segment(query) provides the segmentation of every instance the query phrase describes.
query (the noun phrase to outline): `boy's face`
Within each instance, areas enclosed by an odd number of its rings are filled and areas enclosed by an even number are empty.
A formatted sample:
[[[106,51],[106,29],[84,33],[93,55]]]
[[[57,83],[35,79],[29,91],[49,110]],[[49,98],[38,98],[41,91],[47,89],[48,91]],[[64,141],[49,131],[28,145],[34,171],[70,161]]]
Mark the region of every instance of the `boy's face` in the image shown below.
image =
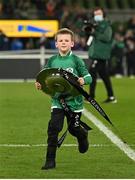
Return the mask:
[[[69,34],[58,34],[57,37],[56,43],[55,44],[57,49],[58,47],[59,52],[64,53],[62,54],[66,54],[68,51],[72,50],[71,49],[74,45],[74,43],[72,39],[71,40],[71,35]]]

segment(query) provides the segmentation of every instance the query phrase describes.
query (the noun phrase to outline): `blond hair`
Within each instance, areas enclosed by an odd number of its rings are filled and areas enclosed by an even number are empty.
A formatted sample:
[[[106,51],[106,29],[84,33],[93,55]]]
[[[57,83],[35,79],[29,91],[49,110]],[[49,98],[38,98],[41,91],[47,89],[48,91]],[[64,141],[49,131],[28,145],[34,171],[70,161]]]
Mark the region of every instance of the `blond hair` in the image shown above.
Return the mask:
[[[71,35],[71,40],[74,41],[74,35],[73,31],[69,30],[71,29],[66,28],[63,28],[59,29],[55,35],[55,41],[57,41],[57,36],[61,34],[67,34]]]

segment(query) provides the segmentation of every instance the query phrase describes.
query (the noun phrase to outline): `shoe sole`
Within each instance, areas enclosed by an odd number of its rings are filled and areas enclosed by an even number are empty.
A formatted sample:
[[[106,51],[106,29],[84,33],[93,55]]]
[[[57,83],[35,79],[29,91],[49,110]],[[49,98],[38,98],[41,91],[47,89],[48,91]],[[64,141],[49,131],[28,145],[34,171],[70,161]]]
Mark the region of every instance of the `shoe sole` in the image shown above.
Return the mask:
[[[103,103],[110,103],[114,104],[117,103],[117,100],[114,100],[114,101],[102,102]]]
[[[117,100],[113,100],[115,101],[110,101],[110,103],[117,103]]]
[[[48,168],[44,167],[42,167],[41,170],[51,170],[56,168],[54,167]]]

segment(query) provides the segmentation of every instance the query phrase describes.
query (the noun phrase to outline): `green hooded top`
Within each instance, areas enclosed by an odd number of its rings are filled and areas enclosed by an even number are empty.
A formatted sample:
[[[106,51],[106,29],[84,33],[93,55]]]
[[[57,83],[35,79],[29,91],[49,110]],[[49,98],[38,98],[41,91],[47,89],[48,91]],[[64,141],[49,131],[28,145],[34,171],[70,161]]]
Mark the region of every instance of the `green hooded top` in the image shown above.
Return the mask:
[[[90,44],[88,52],[90,59],[95,60],[95,59],[98,60],[109,60],[111,55],[112,41],[112,29],[109,21],[105,20],[98,22],[98,24],[95,29],[94,33],[92,33],[93,39],[91,45]]]
[[[90,84],[92,82],[92,78],[87,69],[85,66],[85,65],[84,61],[77,56],[73,54],[71,53],[73,52],[69,52],[66,56],[61,56],[60,54],[52,56],[48,61],[48,62],[45,67],[46,68],[62,68],[72,73],[73,73],[79,77],[83,77],[85,82],[85,84]],[[71,109],[72,111],[77,112],[81,112],[83,109],[83,97],[82,95],[78,95],[80,96],[70,97],[65,99],[67,104]],[[61,109],[62,107],[59,101],[59,98],[57,97],[52,97],[52,107],[50,108],[59,108]]]

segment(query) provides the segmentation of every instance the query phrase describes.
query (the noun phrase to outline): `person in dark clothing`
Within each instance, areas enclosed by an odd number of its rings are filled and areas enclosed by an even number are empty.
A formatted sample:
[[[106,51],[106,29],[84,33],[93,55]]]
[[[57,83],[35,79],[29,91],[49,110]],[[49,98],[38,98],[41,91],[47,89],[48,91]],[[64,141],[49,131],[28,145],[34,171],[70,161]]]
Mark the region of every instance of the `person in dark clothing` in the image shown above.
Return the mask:
[[[125,36],[126,54],[125,52],[126,56],[127,66],[127,75],[131,78],[133,78],[135,75],[135,58],[134,60],[135,56],[135,37],[133,31],[129,29],[126,33]]]
[[[0,30],[0,51],[10,50],[9,49],[9,40],[7,36],[6,36],[2,30]]]
[[[112,46],[111,61],[109,63],[111,64],[109,64],[111,68],[111,70],[110,71],[112,75],[115,75],[115,77],[119,77],[123,76],[124,72],[123,65],[124,51],[125,49],[124,36],[119,33],[120,32],[115,32],[114,36],[114,40],[113,41]]]
[[[108,60],[109,60],[111,55],[112,39],[112,29],[110,23],[105,18],[105,14],[103,9],[99,7],[100,8],[95,8],[93,12],[93,17],[96,24],[92,29],[90,35],[88,39],[87,44],[89,46],[88,53],[89,57],[92,61],[90,67],[91,77],[92,75],[93,80],[90,86],[90,95],[93,99],[95,96],[96,83],[97,77],[97,73],[101,77],[105,85],[107,92],[107,99],[103,102],[107,103],[111,102],[112,103],[116,103],[117,101],[115,97],[113,92],[112,85],[109,75],[108,68]]]

